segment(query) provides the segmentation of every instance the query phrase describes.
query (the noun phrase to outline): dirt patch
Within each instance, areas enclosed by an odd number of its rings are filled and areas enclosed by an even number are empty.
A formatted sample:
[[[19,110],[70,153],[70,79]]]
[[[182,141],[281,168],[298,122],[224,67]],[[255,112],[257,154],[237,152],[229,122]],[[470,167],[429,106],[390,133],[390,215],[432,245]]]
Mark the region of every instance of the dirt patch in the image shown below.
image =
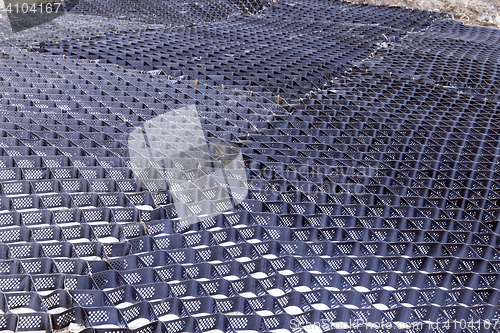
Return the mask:
[[[465,24],[486,26],[500,28],[500,0],[347,0],[348,2],[381,5],[397,6],[420,10],[435,11],[446,13],[453,13],[455,19],[465,23]]]

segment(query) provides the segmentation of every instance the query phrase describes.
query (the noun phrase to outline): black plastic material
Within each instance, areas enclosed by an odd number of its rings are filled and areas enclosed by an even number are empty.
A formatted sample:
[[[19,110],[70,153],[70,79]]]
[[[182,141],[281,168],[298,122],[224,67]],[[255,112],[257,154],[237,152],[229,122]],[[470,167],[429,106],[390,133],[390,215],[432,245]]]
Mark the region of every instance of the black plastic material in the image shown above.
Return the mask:
[[[500,291],[500,170],[498,162],[498,30],[464,26],[441,14],[323,0],[292,1],[92,1],[82,0],[70,13],[31,32],[26,31],[3,41],[0,65],[0,285],[1,329],[20,332],[61,330],[77,323],[84,333],[242,332],[270,332],[282,329],[299,333],[312,332],[293,323],[330,323],[323,331],[343,332],[330,325],[365,319],[369,323],[425,325],[421,332],[452,332],[442,327],[435,330],[428,323],[466,320],[493,321],[499,317]],[[232,143],[241,151],[247,182],[240,178],[231,185],[234,207],[225,212],[223,185],[201,190],[145,189],[135,179],[128,144],[129,134],[147,121],[187,105],[195,105],[207,141]],[[183,223],[203,205],[224,212],[193,224]],[[180,173],[186,183],[196,172],[192,170]],[[34,313],[15,313],[18,307],[29,307]],[[378,331],[371,326],[359,331]],[[179,197],[187,202],[175,205]]]

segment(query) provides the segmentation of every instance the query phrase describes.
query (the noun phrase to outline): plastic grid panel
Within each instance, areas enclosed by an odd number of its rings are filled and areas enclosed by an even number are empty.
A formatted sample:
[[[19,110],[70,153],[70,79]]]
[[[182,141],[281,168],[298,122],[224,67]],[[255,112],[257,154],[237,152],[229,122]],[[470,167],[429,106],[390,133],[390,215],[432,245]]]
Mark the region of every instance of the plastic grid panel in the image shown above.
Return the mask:
[[[258,18],[236,18],[205,25],[129,33],[99,39],[90,48],[87,41],[46,45],[37,56],[10,50],[2,64],[1,152],[2,263],[1,290],[6,294],[5,312],[25,304],[37,314],[7,315],[0,325],[20,331],[60,329],[72,322],[99,331],[101,325],[114,325],[115,331],[139,328],[141,332],[271,331],[290,328],[292,318],[304,322],[367,320],[387,323],[404,322],[421,323],[458,319],[497,319],[499,257],[496,149],[498,140],[494,120],[499,104],[479,98],[493,95],[462,83],[467,95],[422,78],[393,71],[377,73],[369,61],[345,77],[333,78],[382,47],[398,48],[399,38],[412,41],[418,50],[433,33],[461,40],[477,33],[484,41],[498,41],[498,34],[488,29],[462,29],[447,21],[435,21],[437,14],[323,1],[297,3],[280,0]],[[187,101],[195,103],[209,136],[241,142],[251,188],[247,199],[233,211],[182,230],[168,192],[145,192],[133,182],[125,139],[132,128]],[[194,23],[224,18],[228,10],[209,15],[201,1],[189,14]],[[302,54],[281,35],[300,37],[312,53]],[[78,10],[93,11],[105,2],[82,2]],[[50,318],[46,312],[59,305],[69,310]],[[198,49],[188,61],[180,45]],[[221,7],[244,8],[245,2],[219,3]],[[472,47],[476,44],[452,42],[450,47]],[[225,67],[216,67],[225,56],[233,60]],[[134,47],[118,44],[126,35]],[[221,45],[220,39],[230,41],[232,36],[243,40]],[[252,3],[249,14],[261,9],[258,2]],[[349,195],[361,184],[363,195]],[[359,41],[360,48],[352,49],[352,41]],[[406,33],[415,28],[419,38]],[[212,53],[214,43],[223,50]],[[285,102],[276,104],[278,93]],[[328,63],[319,57],[336,58]],[[205,43],[197,45],[200,34]],[[149,72],[129,71],[122,67]]]

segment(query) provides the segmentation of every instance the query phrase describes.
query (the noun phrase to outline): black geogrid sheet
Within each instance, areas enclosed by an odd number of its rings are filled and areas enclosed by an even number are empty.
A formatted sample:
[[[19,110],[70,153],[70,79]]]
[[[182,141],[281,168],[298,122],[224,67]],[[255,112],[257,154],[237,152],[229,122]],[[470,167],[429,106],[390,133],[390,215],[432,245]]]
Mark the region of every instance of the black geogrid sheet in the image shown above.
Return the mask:
[[[229,332],[319,333],[328,332],[483,332],[500,330],[500,252],[500,175],[497,157],[500,132],[498,94],[499,30],[465,26],[441,14],[330,1],[128,1],[81,1],[72,11],[44,25],[12,35],[4,34],[0,59],[0,310],[0,330],[16,332]]]

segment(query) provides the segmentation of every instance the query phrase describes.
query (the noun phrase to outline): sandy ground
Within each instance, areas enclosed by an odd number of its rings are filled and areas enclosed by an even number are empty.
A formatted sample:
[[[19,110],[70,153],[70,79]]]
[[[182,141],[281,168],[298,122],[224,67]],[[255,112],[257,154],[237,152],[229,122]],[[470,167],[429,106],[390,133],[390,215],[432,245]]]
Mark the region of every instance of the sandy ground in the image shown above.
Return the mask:
[[[479,25],[500,28],[500,0],[347,0],[348,2],[357,3],[363,3],[379,5],[399,6],[414,9],[433,11],[437,11],[447,13],[453,13],[455,19],[471,25]]]

